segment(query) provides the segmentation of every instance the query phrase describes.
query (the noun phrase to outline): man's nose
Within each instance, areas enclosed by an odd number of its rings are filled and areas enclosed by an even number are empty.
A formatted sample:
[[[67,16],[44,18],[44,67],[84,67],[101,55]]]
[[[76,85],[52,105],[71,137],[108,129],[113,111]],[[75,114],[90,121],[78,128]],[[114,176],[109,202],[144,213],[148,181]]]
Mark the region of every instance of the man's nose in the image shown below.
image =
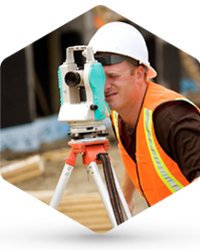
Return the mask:
[[[104,90],[106,91],[106,90],[110,89],[110,88],[112,84],[111,80],[107,75],[106,77],[105,86]]]

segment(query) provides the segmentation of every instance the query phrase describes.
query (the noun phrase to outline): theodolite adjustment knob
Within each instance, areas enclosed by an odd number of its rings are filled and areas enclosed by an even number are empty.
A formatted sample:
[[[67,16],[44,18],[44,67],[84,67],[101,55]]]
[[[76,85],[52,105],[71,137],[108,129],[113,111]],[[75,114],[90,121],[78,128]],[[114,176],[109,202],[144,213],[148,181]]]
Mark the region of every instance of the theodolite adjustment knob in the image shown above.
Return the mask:
[[[98,109],[98,106],[96,105],[92,105],[94,104],[90,105],[90,109],[94,111]]]

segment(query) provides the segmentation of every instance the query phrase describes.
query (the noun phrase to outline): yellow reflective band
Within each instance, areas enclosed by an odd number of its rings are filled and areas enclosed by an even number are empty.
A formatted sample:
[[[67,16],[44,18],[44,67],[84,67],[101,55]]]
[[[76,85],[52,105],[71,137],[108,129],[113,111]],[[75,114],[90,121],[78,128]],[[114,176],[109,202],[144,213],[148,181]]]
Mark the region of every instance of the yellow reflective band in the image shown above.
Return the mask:
[[[119,141],[120,141],[119,133],[118,126],[118,113],[115,111],[113,111],[113,121],[116,134]]]
[[[159,154],[155,144],[152,132],[152,111],[145,108],[144,109],[144,117],[143,121],[144,121],[145,134],[146,140],[151,157],[152,161],[157,173],[158,174],[160,178],[172,193],[174,193],[184,187],[177,179],[173,176],[165,165]]]
[[[195,107],[197,108],[197,105],[196,105],[191,101],[186,98],[177,98],[174,100],[179,101],[185,101],[189,103]]]

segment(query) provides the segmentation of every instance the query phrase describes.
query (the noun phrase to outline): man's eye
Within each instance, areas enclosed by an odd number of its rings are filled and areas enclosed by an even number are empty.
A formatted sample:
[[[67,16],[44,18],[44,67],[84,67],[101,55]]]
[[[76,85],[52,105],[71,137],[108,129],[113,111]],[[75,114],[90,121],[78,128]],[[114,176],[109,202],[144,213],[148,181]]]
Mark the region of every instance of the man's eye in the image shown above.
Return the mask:
[[[117,78],[121,75],[117,74],[114,74],[110,75],[110,78]]]

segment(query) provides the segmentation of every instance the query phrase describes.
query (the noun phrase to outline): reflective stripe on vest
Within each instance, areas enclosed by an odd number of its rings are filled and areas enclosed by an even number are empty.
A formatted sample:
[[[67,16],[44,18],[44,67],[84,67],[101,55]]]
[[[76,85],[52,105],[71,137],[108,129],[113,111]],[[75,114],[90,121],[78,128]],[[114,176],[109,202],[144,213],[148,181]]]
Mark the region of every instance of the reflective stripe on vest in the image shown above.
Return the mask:
[[[186,98],[176,98],[175,101],[185,101],[192,105],[196,108],[198,109],[197,105],[193,103],[193,102]]]
[[[176,180],[176,179],[170,172],[164,163],[160,156],[155,144],[152,131],[152,111],[148,109],[144,108],[144,124],[146,140],[153,164],[157,173],[166,186],[167,186],[172,193],[174,193],[184,187],[180,182]]]
[[[113,111],[113,120],[114,126],[118,141],[120,141],[119,131],[118,126],[118,113],[115,111]]]

